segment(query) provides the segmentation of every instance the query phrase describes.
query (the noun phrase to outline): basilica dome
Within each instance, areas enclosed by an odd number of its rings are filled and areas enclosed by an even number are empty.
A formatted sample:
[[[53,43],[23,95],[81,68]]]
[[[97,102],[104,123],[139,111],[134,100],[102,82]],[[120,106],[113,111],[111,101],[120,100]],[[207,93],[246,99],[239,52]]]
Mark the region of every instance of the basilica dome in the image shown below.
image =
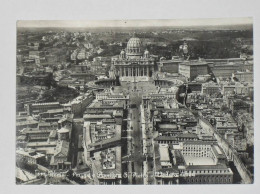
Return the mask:
[[[140,39],[136,37],[132,37],[132,39],[131,37],[127,44],[126,52],[128,56],[139,56],[143,54],[141,52],[142,44]]]
[[[131,37],[127,44],[127,48],[140,48],[142,43],[141,44],[141,40],[140,39],[136,37],[132,37],[132,39]]]

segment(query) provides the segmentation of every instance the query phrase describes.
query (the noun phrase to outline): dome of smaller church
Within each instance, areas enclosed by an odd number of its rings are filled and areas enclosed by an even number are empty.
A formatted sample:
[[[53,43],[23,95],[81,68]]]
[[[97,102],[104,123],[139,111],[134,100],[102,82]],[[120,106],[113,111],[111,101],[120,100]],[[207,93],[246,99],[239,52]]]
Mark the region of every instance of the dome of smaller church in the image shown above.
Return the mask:
[[[120,55],[124,55],[125,53],[125,51],[123,49],[120,54]]]
[[[144,58],[149,58],[150,57],[149,53],[150,52],[146,49],[144,53]]]
[[[120,53],[120,57],[119,55],[120,58],[125,58],[126,56],[125,51],[123,49]]]

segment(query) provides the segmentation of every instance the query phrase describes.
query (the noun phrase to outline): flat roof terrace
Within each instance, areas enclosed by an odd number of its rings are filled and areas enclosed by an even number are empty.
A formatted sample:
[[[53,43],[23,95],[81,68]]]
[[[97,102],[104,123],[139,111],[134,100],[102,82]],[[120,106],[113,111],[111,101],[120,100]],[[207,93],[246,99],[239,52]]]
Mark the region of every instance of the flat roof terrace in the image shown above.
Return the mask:
[[[189,165],[216,165],[214,161],[212,161],[214,160],[208,157],[201,157],[187,156],[183,156],[184,159],[186,164]]]

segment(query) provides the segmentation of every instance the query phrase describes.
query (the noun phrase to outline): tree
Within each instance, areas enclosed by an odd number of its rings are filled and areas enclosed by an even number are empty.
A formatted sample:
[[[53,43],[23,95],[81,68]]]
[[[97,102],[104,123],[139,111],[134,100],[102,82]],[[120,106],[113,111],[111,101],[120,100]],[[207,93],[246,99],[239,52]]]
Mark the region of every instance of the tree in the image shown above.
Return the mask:
[[[74,175],[72,174],[74,174],[73,170],[70,169],[66,174],[66,177],[70,179],[72,179]]]
[[[225,105],[224,104],[221,108],[221,111],[225,112],[229,112],[231,110]]]

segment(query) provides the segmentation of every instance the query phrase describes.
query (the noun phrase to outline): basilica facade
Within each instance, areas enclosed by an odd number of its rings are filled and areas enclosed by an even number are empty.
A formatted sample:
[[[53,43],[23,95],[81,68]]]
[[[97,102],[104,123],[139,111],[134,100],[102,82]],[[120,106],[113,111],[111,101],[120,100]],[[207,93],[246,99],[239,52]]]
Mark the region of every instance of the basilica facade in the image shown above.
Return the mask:
[[[151,80],[154,73],[155,62],[155,58],[151,57],[149,52],[150,51],[146,50],[144,52],[142,43],[140,39],[136,37],[133,37],[128,41],[126,49],[121,51],[120,55],[112,60],[111,71],[110,70],[111,75],[118,76],[119,76],[120,81],[147,81]]]

